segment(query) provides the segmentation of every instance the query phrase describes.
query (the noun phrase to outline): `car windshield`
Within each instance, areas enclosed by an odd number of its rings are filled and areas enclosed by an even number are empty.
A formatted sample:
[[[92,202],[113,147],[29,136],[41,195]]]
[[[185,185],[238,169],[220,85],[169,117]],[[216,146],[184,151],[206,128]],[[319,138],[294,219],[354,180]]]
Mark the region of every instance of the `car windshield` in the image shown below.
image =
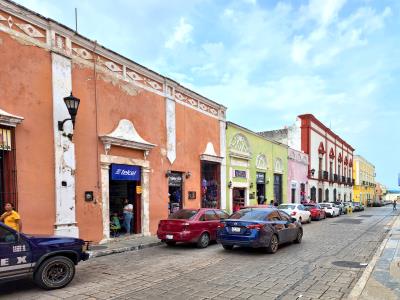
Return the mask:
[[[182,209],[172,214],[167,218],[170,219],[182,219],[189,220],[193,219],[198,212],[198,210],[194,210]]]
[[[314,208],[316,208],[316,206],[314,205],[304,205],[304,206],[306,210],[310,210]]]
[[[282,204],[277,207],[280,209],[287,209],[291,210],[295,209],[295,205],[292,205]]]
[[[331,205],[329,204],[320,204],[321,207],[331,208]]]
[[[229,217],[229,219],[251,220],[257,220],[261,221],[261,220],[265,221],[266,220],[266,216],[270,213],[270,211],[259,209],[244,209],[236,212]]]

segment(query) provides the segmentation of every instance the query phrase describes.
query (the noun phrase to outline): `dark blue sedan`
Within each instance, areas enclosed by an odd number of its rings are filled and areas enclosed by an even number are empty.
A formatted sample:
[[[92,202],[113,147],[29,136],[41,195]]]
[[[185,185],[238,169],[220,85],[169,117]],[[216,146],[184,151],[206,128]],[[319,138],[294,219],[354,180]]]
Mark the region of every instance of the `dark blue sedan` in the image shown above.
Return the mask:
[[[222,244],[223,248],[230,251],[235,246],[258,248],[265,248],[267,252],[274,253],[278,250],[279,244],[291,242],[300,243],[302,239],[303,233],[302,225],[283,211],[272,208],[248,208],[237,211],[226,220],[221,221],[217,234],[217,241]]]

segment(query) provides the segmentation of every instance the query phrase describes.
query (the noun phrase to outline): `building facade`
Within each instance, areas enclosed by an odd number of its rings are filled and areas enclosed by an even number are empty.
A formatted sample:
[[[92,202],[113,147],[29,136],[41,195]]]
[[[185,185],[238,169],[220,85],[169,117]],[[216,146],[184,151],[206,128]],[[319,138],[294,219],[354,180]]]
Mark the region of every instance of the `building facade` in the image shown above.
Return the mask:
[[[306,201],[308,196],[308,180],[307,176],[308,172],[308,155],[300,151],[289,148],[288,149],[288,189],[287,193],[288,197],[288,202],[293,203],[301,203]]]
[[[226,140],[226,161],[227,195],[226,193],[227,204],[226,208],[229,212],[238,207],[267,203],[269,204],[271,200],[281,203],[287,203],[288,146],[269,140],[241,126],[227,121]]]
[[[375,179],[376,175],[375,170],[375,166],[363,157],[359,155],[354,155],[353,172],[353,176],[355,180],[355,183],[353,187],[354,199],[355,202],[360,202],[364,205],[376,201],[376,183]]]
[[[134,233],[146,235],[156,232],[158,221],[180,207],[198,208],[202,206],[226,208],[225,133],[225,107],[189,90],[178,83],[146,68],[80,35],[68,28],[14,3],[0,0],[0,62],[2,69],[0,76],[0,141],[0,156],[2,163],[0,171],[0,203],[13,202],[22,216],[25,232],[74,236],[98,242],[107,240],[110,236],[109,223],[111,214],[121,214],[124,199],[134,205]],[[80,102],[74,127],[63,99],[72,93]]]
[[[308,200],[315,202],[342,201],[351,201],[353,198],[353,170],[353,156],[354,148],[311,114],[299,115],[294,125],[279,130],[260,132],[260,134],[286,144],[291,148],[306,153],[309,158],[309,164],[307,174],[309,191]]]

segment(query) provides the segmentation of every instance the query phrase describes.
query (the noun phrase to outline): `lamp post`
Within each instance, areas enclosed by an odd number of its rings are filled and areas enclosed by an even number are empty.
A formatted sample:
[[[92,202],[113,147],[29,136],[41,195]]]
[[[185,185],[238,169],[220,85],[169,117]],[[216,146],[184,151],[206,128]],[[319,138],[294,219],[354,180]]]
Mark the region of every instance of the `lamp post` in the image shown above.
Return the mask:
[[[69,120],[71,120],[74,128],[75,124],[75,121],[79,106],[81,100],[73,96],[72,91],[70,95],[64,98],[64,102],[67,108],[70,115],[70,118],[68,118],[62,121],[58,121],[58,129],[59,131],[63,131],[63,127],[65,122]],[[72,139],[72,134],[71,137]]]

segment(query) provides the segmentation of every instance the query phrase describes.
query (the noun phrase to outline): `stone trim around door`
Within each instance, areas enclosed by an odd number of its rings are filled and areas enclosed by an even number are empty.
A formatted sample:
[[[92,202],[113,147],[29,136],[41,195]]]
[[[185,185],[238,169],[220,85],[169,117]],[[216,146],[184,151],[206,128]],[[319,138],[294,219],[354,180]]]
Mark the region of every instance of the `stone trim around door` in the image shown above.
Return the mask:
[[[109,227],[110,227],[109,196],[109,169],[111,164],[122,164],[139,166],[142,168],[141,177],[142,194],[141,195],[141,222],[142,236],[150,236],[149,211],[149,189],[150,191],[149,183],[150,165],[149,161],[145,160],[134,159],[126,157],[106,155],[102,154],[100,157],[101,169],[101,184],[103,228],[103,239],[99,242],[102,243],[107,242],[110,238],[110,232]]]

